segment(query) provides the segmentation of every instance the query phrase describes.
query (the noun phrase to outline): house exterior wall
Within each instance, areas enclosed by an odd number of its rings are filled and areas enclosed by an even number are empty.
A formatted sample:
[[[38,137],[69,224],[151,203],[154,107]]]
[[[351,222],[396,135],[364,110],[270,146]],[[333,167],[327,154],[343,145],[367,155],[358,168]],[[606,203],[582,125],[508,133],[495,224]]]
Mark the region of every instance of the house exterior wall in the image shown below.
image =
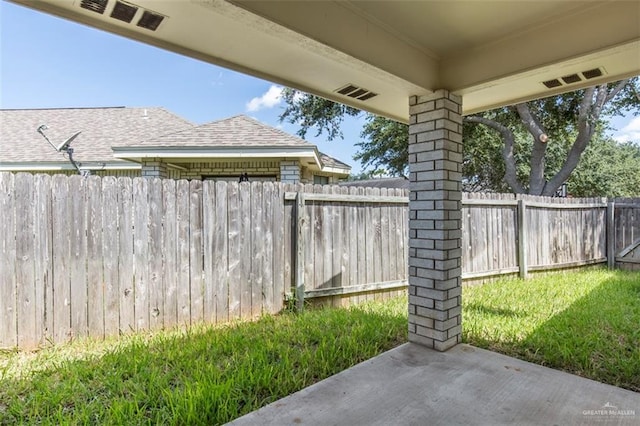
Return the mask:
[[[188,169],[187,171],[172,169],[170,177],[178,179],[201,179],[205,177],[216,177],[220,176],[237,177],[244,173],[248,174],[251,179],[251,175],[266,176],[273,176],[277,179],[280,173],[279,161],[243,161],[241,162],[204,162],[179,164],[179,166]]]

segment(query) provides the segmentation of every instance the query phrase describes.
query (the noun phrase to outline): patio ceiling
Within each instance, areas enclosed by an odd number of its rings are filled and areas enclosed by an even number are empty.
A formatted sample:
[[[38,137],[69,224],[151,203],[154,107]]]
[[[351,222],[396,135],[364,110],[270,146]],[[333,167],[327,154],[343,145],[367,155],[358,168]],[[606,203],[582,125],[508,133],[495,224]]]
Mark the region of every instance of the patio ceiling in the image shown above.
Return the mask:
[[[630,1],[322,1],[189,0],[179,1],[128,0],[11,0],[17,3],[215,64],[230,68],[406,122],[409,118],[408,97],[443,89],[462,95],[465,114],[640,74],[640,1]],[[355,89],[338,92],[350,84],[365,91],[353,98]],[[138,25],[144,15],[147,27]]]

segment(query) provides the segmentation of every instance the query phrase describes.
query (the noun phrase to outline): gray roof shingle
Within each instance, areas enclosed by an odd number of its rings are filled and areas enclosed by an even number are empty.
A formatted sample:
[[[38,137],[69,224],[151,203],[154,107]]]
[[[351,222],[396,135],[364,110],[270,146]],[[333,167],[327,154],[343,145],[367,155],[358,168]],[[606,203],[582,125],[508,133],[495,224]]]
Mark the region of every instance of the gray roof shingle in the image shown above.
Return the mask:
[[[229,118],[211,122],[173,133],[148,139],[140,143],[130,142],[126,146],[159,147],[257,147],[271,146],[294,147],[305,147],[314,148],[314,145],[300,138],[273,127],[267,125],[245,115],[237,115]]]
[[[74,150],[74,157],[79,161],[96,162],[115,161],[111,147],[141,141],[164,134],[175,132],[193,127],[192,123],[162,108],[140,108],[107,107],[103,108],[77,108],[0,110],[0,162],[67,162],[63,154],[55,151],[36,130],[40,125],[45,124],[49,127],[44,133],[55,143],[60,143],[77,131],[83,132],[70,144]]]

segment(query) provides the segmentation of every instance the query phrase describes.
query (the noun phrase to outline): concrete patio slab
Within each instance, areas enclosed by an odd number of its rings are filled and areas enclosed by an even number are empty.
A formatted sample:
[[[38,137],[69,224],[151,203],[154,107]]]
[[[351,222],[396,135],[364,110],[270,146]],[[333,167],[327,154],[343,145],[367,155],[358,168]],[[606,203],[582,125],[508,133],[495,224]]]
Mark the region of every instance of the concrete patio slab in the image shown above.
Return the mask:
[[[512,425],[564,425],[607,424],[640,425],[640,394],[463,344],[443,353],[415,344],[407,343],[313,385],[234,421],[232,425]]]

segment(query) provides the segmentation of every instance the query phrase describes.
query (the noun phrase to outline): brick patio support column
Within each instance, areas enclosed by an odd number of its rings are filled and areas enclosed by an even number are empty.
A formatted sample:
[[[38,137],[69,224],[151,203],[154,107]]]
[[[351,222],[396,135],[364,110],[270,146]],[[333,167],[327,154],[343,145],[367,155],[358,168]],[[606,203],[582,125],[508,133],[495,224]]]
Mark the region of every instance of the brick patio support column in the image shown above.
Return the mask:
[[[444,90],[439,90],[428,96],[411,96],[410,101],[409,153],[410,189],[409,218],[409,340],[443,352],[461,342],[461,209],[462,133],[461,98]]]

